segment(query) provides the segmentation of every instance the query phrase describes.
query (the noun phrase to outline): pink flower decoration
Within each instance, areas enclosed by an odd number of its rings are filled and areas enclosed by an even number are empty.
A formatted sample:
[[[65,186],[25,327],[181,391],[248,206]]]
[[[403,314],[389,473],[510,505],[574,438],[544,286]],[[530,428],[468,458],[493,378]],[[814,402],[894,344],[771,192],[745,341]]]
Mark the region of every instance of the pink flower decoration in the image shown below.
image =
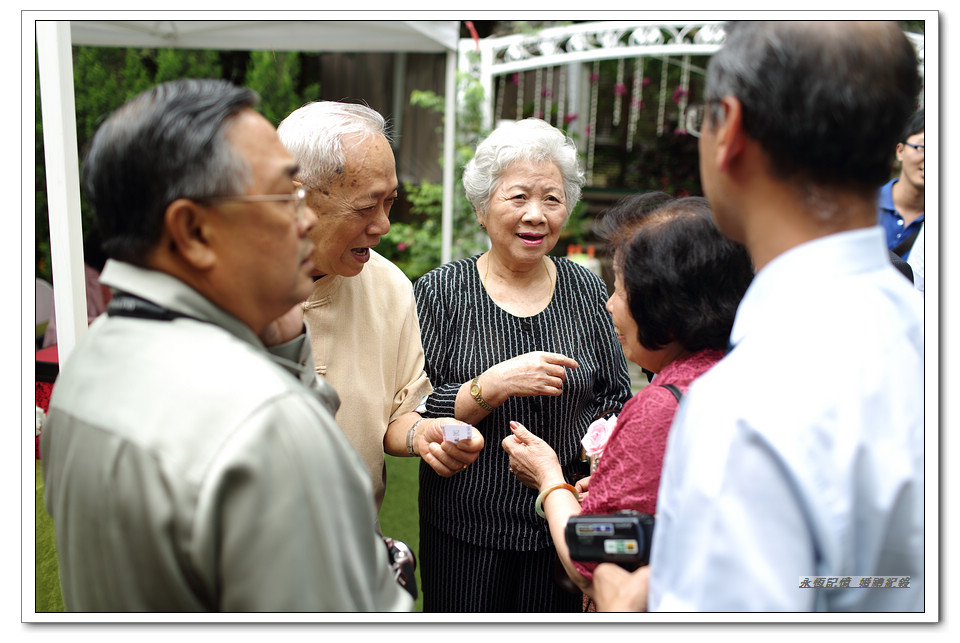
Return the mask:
[[[622,83],[616,83],[614,90],[616,95],[622,95],[626,94],[627,90],[626,85]]]
[[[511,77],[511,82],[514,86],[519,84],[519,75],[518,73],[514,73]]]
[[[585,134],[588,138],[591,135],[592,129],[591,125],[587,125],[585,128]]]
[[[679,103],[683,97],[687,96],[689,92],[684,90],[678,86],[675,90],[673,96],[673,100],[675,103]]]
[[[567,125],[568,124],[577,119],[579,114],[575,113],[568,113],[564,115],[564,121]]]
[[[646,87],[650,85],[652,81],[650,77],[644,77],[642,80],[642,87]]]
[[[617,416],[613,416],[608,419],[600,418],[593,422],[588,428],[586,435],[582,438],[581,443],[587,456],[598,456],[602,453],[609,438],[616,426]]]
[[[397,247],[398,251],[402,251],[406,250],[408,246],[403,242],[398,242]]]
[[[543,88],[541,94],[542,92],[542,96],[547,97],[551,96],[552,94],[551,90],[547,88]]]
[[[589,77],[590,82],[592,83],[597,81],[599,77],[599,74],[595,73],[591,73]]]

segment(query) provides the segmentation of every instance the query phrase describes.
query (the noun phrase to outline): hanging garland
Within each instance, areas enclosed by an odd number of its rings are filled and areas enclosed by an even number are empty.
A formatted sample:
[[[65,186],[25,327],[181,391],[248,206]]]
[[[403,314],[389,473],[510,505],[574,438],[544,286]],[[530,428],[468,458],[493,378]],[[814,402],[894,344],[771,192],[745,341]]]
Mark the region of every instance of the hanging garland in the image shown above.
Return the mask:
[[[635,62],[630,106],[628,120],[628,130],[626,143],[627,151],[632,151],[634,141],[640,112],[642,107],[642,90],[644,59],[641,55]]]
[[[516,120],[521,120],[523,117],[524,82],[525,72],[517,72],[517,99]]]
[[[681,74],[681,90],[678,103],[678,129],[686,134],[686,125],[684,117],[688,101],[689,93],[690,72],[689,55],[683,55],[683,64]]]
[[[558,105],[557,126],[564,129],[565,129],[566,123],[566,110],[565,112],[566,104],[565,89],[566,81],[567,67],[562,65],[559,69],[557,104]]]
[[[598,106],[599,74],[599,61],[594,62],[593,72],[590,77],[591,87],[590,123],[587,130],[588,153],[587,166],[587,185],[592,184],[596,137],[596,126]]]
[[[551,119],[552,105],[552,88],[553,84],[554,68],[550,68],[547,74],[546,82],[546,86],[544,90],[545,105],[544,112],[544,119],[549,123]]]
[[[505,85],[506,75],[500,75],[498,79],[497,104],[494,113],[494,124],[499,119],[504,118],[503,111],[503,107],[505,92]]]
[[[659,96],[658,115],[657,135],[662,137],[664,128],[665,108],[667,81],[667,60],[666,56],[661,56],[661,79]]]
[[[625,60],[621,57],[618,61],[617,74],[615,88],[615,96],[613,110],[613,126],[616,127],[620,125],[622,110],[622,98],[625,93],[625,86],[623,82]]]

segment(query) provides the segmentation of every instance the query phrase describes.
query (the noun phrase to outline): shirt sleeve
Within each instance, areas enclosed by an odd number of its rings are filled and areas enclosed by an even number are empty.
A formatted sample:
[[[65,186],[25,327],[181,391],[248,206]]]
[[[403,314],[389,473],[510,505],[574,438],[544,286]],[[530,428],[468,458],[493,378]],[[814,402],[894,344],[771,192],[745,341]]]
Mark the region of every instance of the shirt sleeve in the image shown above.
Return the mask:
[[[392,578],[385,546],[375,531],[371,484],[360,461],[330,418],[298,394],[271,401],[239,428],[208,472],[199,501],[195,543],[216,543],[199,557],[212,567],[220,585],[218,609],[229,612],[264,611],[409,611],[413,600]]]
[[[449,382],[443,368],[443,364],[457,344],[454,325],[448,322],[447,313],[444,308],[444,300],[442,289],[437,287],[435,276],[429,273],[414,283],[414,288],[425,360],[425,370],[434,390],[427,399],[425,415],[432,417],[454,417],[457,394],[463,382]]]
[[[398,346],[396,394],[393,403],[393,408],[390,421],[406,413],[415,411],[425,396],[429,395],[434,390],[425,371],[425,358],[415,298],[411,290]]]

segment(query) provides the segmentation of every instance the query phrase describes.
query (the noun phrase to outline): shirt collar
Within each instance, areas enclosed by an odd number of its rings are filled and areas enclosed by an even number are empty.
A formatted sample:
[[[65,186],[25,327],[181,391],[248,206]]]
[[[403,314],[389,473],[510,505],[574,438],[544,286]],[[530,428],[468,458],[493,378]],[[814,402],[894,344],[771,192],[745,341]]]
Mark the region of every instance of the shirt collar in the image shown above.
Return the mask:
[[[110,259],[106,263],[100,277],[102,283],[117,290],[138,296],[162,307],[218,326],[250,344],[263,346],[258,337],[249,327],[233,315],[215,304],[179,279],[161,271],[139,267],[128,263]]]
[[[734,346],[748,334],[756,318],[762,318],[765,310],[788,304],[802,292],[822,288],[822,284],[832,282],[843,277],[884,268],[889,262],[883,231],[878,225],[830,235],[797,246],[778,256],[758,272],[744,296],[738,309],[730,337],[730,346]]]

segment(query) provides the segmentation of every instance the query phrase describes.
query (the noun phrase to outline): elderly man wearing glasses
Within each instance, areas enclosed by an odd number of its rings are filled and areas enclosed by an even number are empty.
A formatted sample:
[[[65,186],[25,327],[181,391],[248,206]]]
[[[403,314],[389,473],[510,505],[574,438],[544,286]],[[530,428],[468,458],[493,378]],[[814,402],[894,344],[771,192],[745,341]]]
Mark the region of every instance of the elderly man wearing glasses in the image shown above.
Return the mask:
[[[114,112],[96,133],[84,164],[84,188],[95,212],[108,259],[101,280],[116,291],[107,312],[94,323],[63,366],[54,390],[41,442],[46,507],[54,521],[64,603],[67,610],[101,612],[270,611],[387,611],[412,609],[411,596],[395,581],[385,545],[372,526],[375,515],[368,476],[334,421],[336,394],[315,372],[300,302],[310,293],[313,246],[308,234],[318,221],[293,181],[296,165],[269,122],[254,110],[258,95],[220,80],[184,80],[163,84],[140,95]]]

